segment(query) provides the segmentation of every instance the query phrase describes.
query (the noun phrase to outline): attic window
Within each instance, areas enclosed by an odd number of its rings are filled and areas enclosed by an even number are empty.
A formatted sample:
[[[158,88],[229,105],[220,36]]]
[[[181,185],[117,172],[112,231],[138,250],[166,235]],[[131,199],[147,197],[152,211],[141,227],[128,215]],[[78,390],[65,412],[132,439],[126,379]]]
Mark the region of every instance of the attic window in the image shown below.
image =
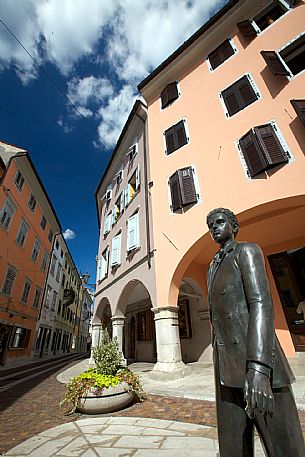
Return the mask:
[[[161,93],[161,103],[162,109],[166,108],[169,105],[179,97],[178,86],[178,85],[177,81],[175,81],[170,83],[165,87]]]
[[[232,45],[231,40],[227,39],[222,43],[214,50],[208,55],[208,59],[210,63],[211,69],[213,70],[223,63],[225,61],[235,53],[236,51]]]

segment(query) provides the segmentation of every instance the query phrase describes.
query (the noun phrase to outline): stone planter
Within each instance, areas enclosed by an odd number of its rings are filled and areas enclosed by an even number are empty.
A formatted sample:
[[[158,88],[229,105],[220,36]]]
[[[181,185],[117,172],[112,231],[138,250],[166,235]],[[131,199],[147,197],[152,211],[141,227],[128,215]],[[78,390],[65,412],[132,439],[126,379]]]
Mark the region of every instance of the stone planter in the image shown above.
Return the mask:
[[[133,391],[131,391],[128,384],[123,382],[114,387],[105,388],[101,394],[97,396],[94,390],[88,392],[87,395],[80,400],[77,408],[81,413],[88,414],[99,414],[110,413],[124,408],[134,400],[136,395]]]

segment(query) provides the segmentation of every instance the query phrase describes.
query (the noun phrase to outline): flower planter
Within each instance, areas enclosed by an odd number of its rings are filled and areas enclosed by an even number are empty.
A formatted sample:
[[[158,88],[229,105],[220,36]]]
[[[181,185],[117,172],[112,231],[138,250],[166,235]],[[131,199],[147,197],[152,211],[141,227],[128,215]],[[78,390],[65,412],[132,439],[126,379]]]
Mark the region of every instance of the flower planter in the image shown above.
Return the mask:
[[[81,398],[78,404],[78,409],[81,413],[88,414],[99,414],[110,413],[124,408],[133,401],[135,397],[135,393],[131,390],[127,383],[123,382],[114,387],[109,387],[104,389],[102,393],[97,395],[95,389],[91,389],[87,394],[87,395]]]

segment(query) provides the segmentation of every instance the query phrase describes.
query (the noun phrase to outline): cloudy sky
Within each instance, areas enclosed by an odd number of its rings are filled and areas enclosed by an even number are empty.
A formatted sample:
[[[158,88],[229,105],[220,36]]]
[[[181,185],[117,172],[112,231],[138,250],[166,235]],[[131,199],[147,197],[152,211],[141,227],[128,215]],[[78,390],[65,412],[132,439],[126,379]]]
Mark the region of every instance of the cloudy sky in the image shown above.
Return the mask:
[[[64,233],[77,266],[83,272],[88,270],[94,283],[98,233],[94,194],[100,177],[135,100],[139,96],[136,86],[142,80],[188,38],[224,4],[226,0],[0,0],[0,140],[22,147],[28,150],[52,200],[62,225]]]

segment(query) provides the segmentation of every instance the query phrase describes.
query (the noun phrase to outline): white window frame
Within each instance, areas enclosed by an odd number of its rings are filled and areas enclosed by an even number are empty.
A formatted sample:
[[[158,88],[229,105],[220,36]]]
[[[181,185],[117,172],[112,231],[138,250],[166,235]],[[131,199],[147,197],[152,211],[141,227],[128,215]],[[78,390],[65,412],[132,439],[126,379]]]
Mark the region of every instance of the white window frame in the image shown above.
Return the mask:
[[[192,206],[197,206],[197,205],[202,203],[202,194],[201,196],[199,181],[195,165],[191,164],[188,166],[192,167],[193,177],[194,184],[197,197],[197,202]],[[169,175],[168,177],[167,175],[167,179],[168,187],[167,185],[168,193],[168,203],[170,214],[170,215],[174,216],[178,214],[181,214],[177,211],[173,211],[172,206],[172,202],[170,184],[169,185],[171,175]]]
[[[104,224],[103,235],[105,235],[110,232],[111,224],[111,213],[107,214],[107,215],[104,220]]]
[[[39,302],[41,298],[42,290],[40,287],[36,287],[35,291],[34,296],[32,307],[36,309],[39,307]]]
[[[41,264],[41,269],[42,271],[46,271],[47,263],[49,255],[49,252],[46,250],[45,249],[43,256]]]
[[[295,158],[284,137],[278,126],[277,122],[273,119],[265,122],[263,123],[266,124],[271,124],[275,132],[278,139],[286,154],[288,159],[288,163],[285,164],[288,165],[296,160],[295,159]],[[255,182],[256,180],[252,178],[251,178],[246,162],[239,143],[240,139],[241,138],[237,138],[234,143],[242,166],[242,168],[245,176],[248,181]],[[261,173],[268,175],[268,170]]]
[[[35,197],[31,192],[28,202],[28,207],[33,213],[35,210],[37,202]]]
[[[16,239],[16,243],[21,247],[23,247],[24,246],[27,234],[29,231],[30,227],[28,223],[23,219],[22,218],[17,234]]]
[[[37,238],[35,238],[35,239],[31,255],[31,259],[36,263],[40,252],[42,242]],[[37,255],[36,253],[37,251]]]
[[[294,76],[289,67],[286,63],[284,59],[280,54],[281,50],[282,51],[290,45],[292,44],[303,36],[304,36],[305,32],[305,30],[300,33],[287,42],[280,48],[276,51],[275,51],[278,57],[289,73],[290,74],[286,76],[289,81],[301,75],[305,72],[305,69],[295,75]]]
[[[218,68],[222,67],[223,64],[230,60],[238,53],[238,49],[232,37],[227,37],[218,45],[220,46],[227,38],[233,50],[233,54],[227,59],[219,65],[214,69],[212,67],[209,60],[208,56],[207,55],[206,60],[209,72],[211,73],[217,71]],[[209,52],[209,54],[213,52],[219,46],[216,46],[213,50]]]
[[[127,251],[128,253],[140,247],[140,243],[139,222],[139,213],[138,211],[130,217],[127,222]]]
[[[179,81],[175,80],[177,81],[173,81],[171,82],[176,82],[177,86],[178,95],[177,99],[176,99],[164,108],[162,108],[162,103],[161,96],[159,97],[160,107],[160,112],[163,112],[165,110],[179,99],[182,95],[182,93]],[[168,85],[167,83],[166,87]]]
[[[21,192],[23,188],[25,181],[24,177],[20,170],[17,170],[14,180],[14,183],[19,192]]]
[[[179,121],[174,123],[166,129],[164,130],[163,135],[164,152],[166,156],[170,157],[173,154],[178,152],[182,150],[191,143],[190,139],[190,135],[188,126],[187,119],[185,118],[181,118]],[[186,140],[187,140],[185,144],[177,149],[170,153],[167,152],[166,136],[165,131],[177,124],[182,121],[183,121],[185,130]]]
[[[117,266],[120,265],[121,261],[121,232],[120,232],[112,239],[111,252],[111,267]]]
[[[0,223],[4,229],[8,231],[10,228],[11,223],[13,218],[16,211],[16,207],[15,206],[9,198],[6,198],[6,199],[0,213]]]
[[[20,301],[21,303],[26,304],[28,303],[29,296],[32,284],[32,282],[27,278],[25,278],[23,289]]]
[[[136,141],[130,146],[127,153],[125,154],[129,157],[129,161],[135,160],[134,159],[138,152],[138,141]]]

